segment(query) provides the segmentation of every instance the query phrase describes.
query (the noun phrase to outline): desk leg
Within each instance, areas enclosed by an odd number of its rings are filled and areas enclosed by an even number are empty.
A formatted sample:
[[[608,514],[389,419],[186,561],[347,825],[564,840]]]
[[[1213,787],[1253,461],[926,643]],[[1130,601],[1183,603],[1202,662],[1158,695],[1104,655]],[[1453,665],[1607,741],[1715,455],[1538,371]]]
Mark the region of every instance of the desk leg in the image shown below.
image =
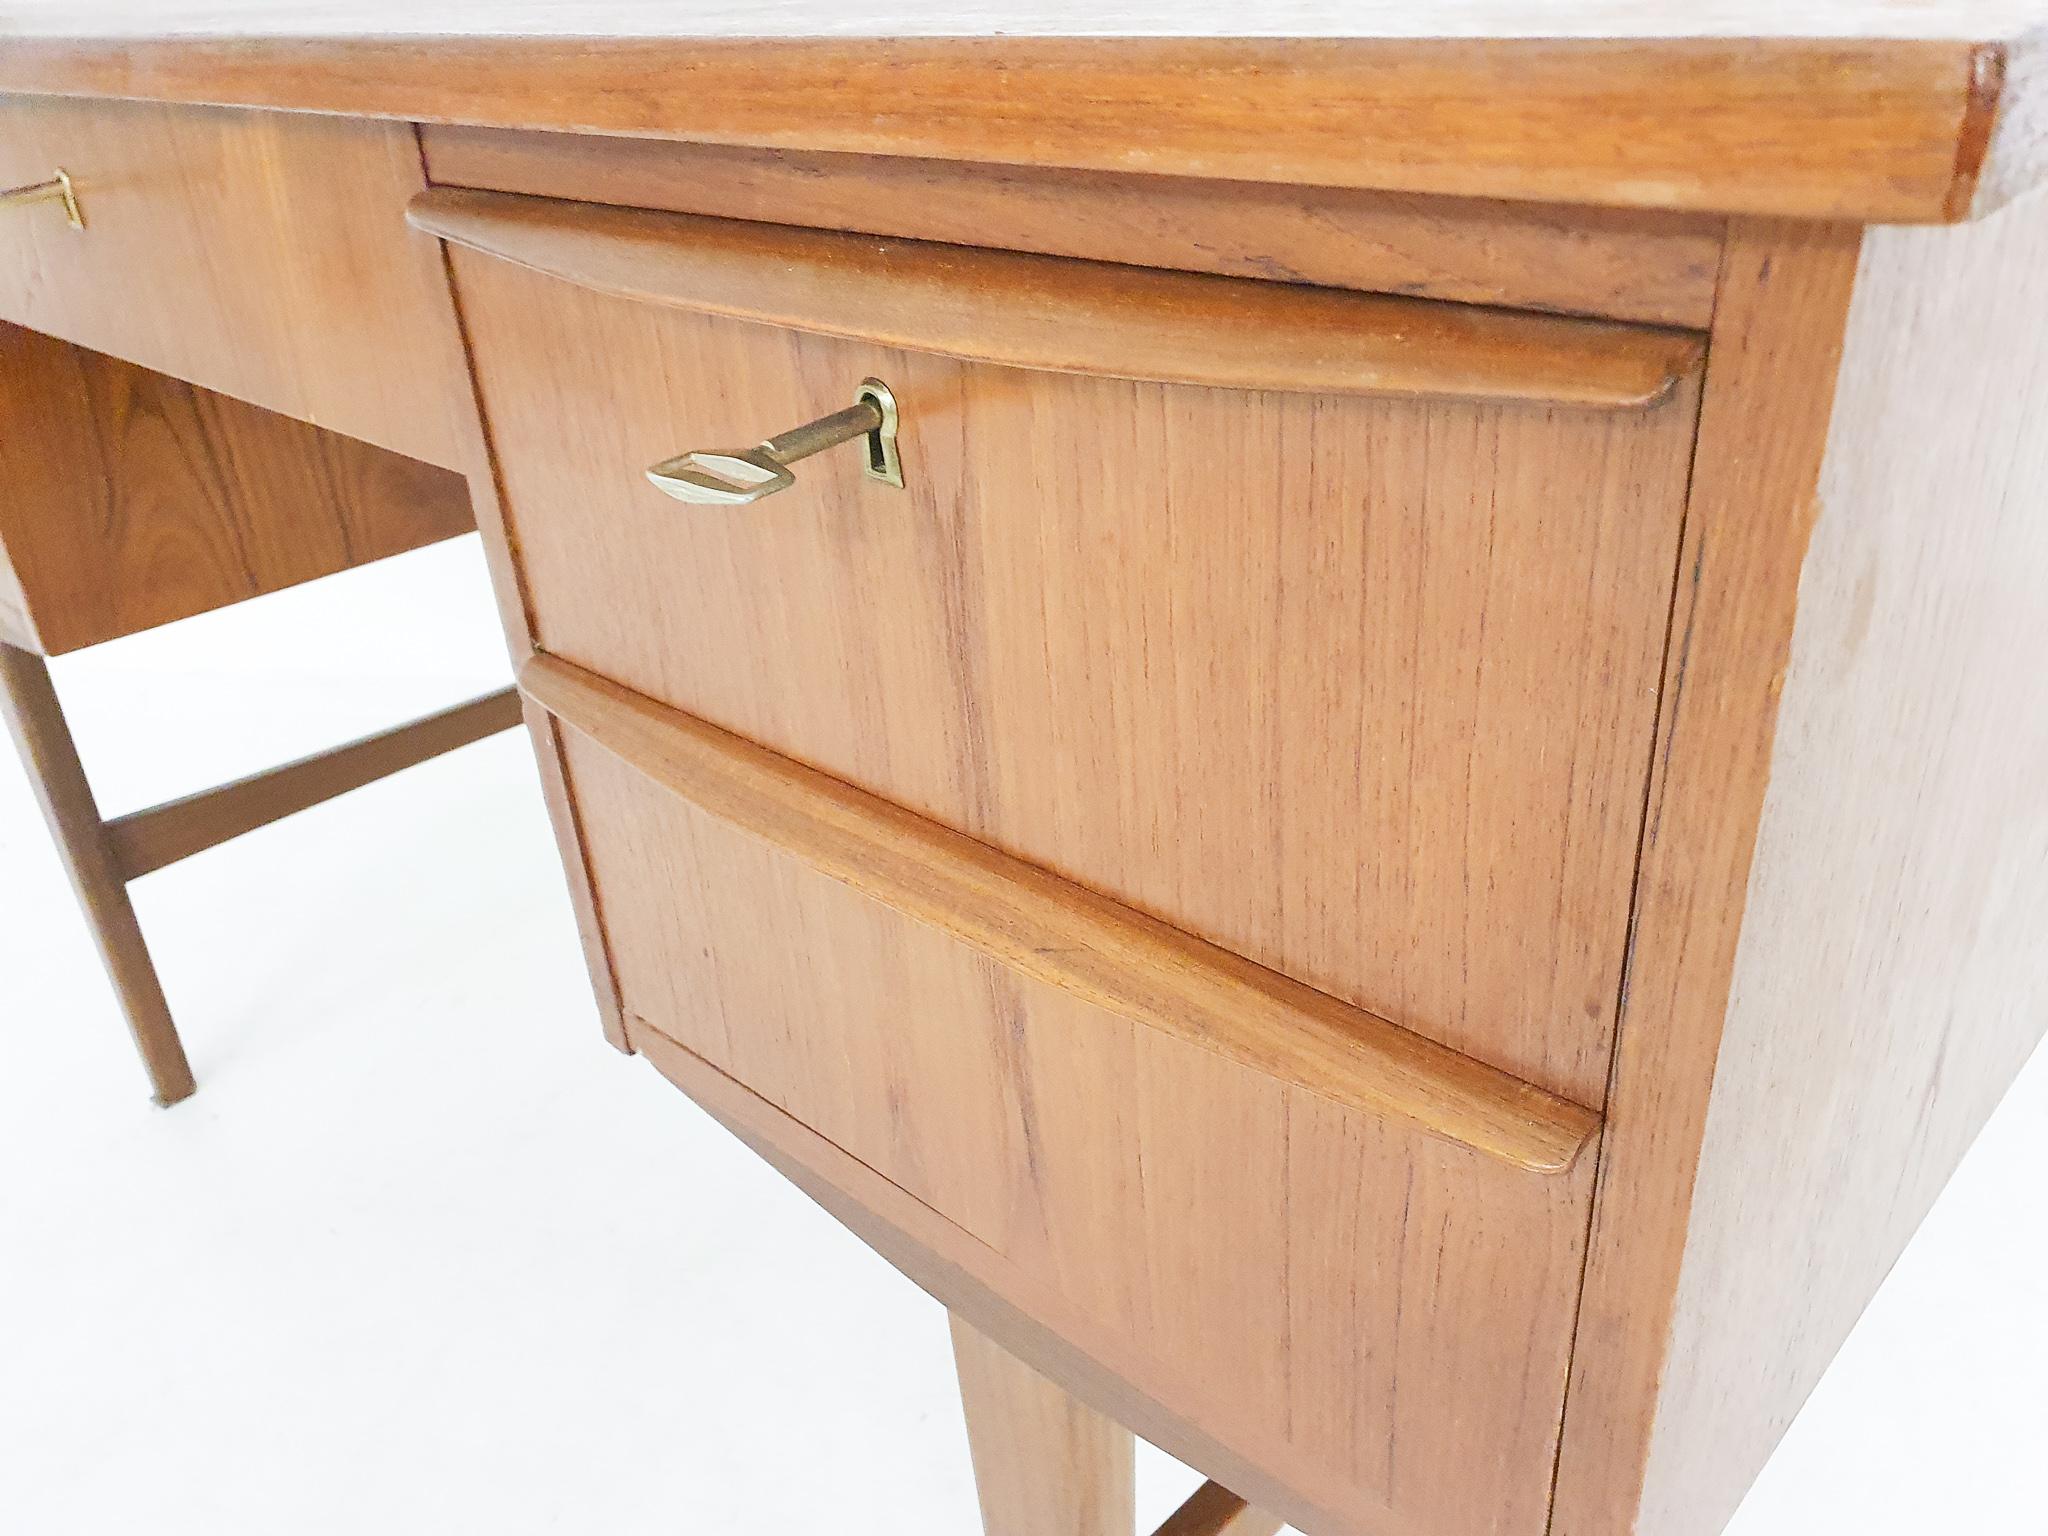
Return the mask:
[[[1132,1536],[1135,1522],[1134,1439],[1128,1430],[1088,1408],[955,1316],[952,1334],[976,1483],[986,1536]]]
[[[142,936],[127,890],[54,690],[44,658],[0,642],[0,703],[44,814],[97,943],[160,1104],[173,1104],[194,1092],[194,1080]]]

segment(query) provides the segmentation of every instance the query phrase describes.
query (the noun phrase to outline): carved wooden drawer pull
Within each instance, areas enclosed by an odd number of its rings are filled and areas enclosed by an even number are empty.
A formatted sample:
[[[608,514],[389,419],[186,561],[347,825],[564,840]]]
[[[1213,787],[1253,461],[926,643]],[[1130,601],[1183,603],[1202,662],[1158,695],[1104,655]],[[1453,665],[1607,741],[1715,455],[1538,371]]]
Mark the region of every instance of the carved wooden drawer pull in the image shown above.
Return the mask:
[[[1106,262],[436,186],[410,200],[411,224],[450,242],[607,294],[652,304],[992,365],[1227,389],[1521,402],[1618,410],[1653,409],[1701,364],[1703,338],[1689,331]]]

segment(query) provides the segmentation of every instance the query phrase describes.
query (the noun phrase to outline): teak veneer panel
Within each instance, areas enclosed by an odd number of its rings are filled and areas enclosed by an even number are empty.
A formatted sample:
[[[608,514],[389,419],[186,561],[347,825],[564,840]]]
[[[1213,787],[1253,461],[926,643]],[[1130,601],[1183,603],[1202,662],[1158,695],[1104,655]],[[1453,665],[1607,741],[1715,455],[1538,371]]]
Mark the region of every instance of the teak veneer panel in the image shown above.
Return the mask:
[[[9,210],[0,224],[0,318],[429,463],[464,470],[457,416],[466,393],[457,351],[447,346],[445,280],[431,243],[402,225],[403,205],[425,182],[415,137],[409,126],[292,114],[0,96],[0,187],[41,180],[62,165],[78,187],[86,228],[73,231],[55,206]],[[0,62],[16,44],[0,38]]]
[[[2048,497],[2048,203],[2037,199],[1964,231],[1871,230],[1862,245],[1772,761],[1704,1131],[1638,1528],[1662,1536],[1711,1536],[1725,1522],[2048,1024]]]
[[[2048,720],[2038,682],[2048,561],[2042,498],[2048,369],[2032,339],[2048,316],[2048,211],[2024,205],[1965,232],[1930,233],[1735,221],[1717,314],[1623,1021],[1607,1108],[1589,1265],[1559,1467],[1556,1536],[1709,1536],[1723,1525],[2044,1027],[2048,974],[2039,934],[2048,896]]]
[[[1327,1529],[1355,1534],[1540,1532],[1547,1505],[1593,1159],[1558,1174],[1536,1174],[1247,1066],[1027,975],[706,814],[573,730],[566,757],[636,1044],[666,1070],[664,1037],[867,1167],[941,1221],[927,1239],[948,1252],[969,1244],[990,1254],[990,1282],[1090,1352],[1109,1334],[1104,1364],[1340,1519]]]
[[[542,648],[989,843],[1581,1104],[1598,1106],[1604,1086],[1694,410],[1690,380],[1653,410],[1610,411],[1207,390],[983,367],[611,299],[457,248],[453,262]],[[644,466],[691,445],[750,442],[843,405],[866,374],[887,379],[902,404],[907,493],[860,479],[850,451],[806,461],[795,491],[731,513],[681,508],[644,483]]]
[[[449,241],[601,292],[640,301],[984,363],[1122,379],[1309,393],[1383,393],[1627,408],[1656,404],[1700,361],[1699,339],[1678,331],[1030,254],[438,187],[412,200],[410,222]]]
[[[16,326],[0,323],[0,628],[26,648],[55,655],[220,607],[466,532],[473,526],[465,482],[452,473]]]
[[[1639,212],[1083,171],[439,126],[422,131],[430,181],[448,185],[1080,258],[1700,328],[1710,320],[1721,235],[1719,220]]]
[[[1186,1463],[1215,1469],[1237,1487],[1257,1490],[1260,1498],[1307,1531],[1338,1525],[1342,1517],[1315,1503],[1284,1480],[1294,1463],[1280,1442],[1267,1439],[1256,1464],[1134,1383],[1145,1373],[1129,1341],[1085,1316],[1049,1285],[1010,1266],[1001,1255],[862,1163],[640,1019],[634,1019],[633,1036],[648,1063],[864,1242],[961,1319],[1079,1399]]]
[[[2042,84],[2007,29],[1968,24],[1930,38],[1885,36],[1866,25],[1808,37],[1558,38],[1540,21],[1501,37],[1241,37],[1247,18],[1233,11],[1218,37],[1035,37],[1006,14],[1007,37],[808,37],[785,23],[763,39],[756,9],[700,18],[691,30],[745,36],[584,37],[16,39],[0,49],[0,89],[244,104],[427,122],[560,130],[758,146],[1557,202],[1901,222],[1960,219],[1986,191],[2008,197],[2047,170],[2033,137],[1992,132],[1999,119],[2028,119]],[[856,24],[886,34],[886,18],[867,13]],[[1784,32],[1782,11],[1761,31]],[[676,27],[670,8],[653,30]]]
[[[758,838],[885,905],[1002,962],[1008,970],[1340,1104],[1409,1125],[1534,1173],[1569,1169],[1598,1126],[1596,1115],[1048,874],[976,841],[560,661],[539,655],[520,670],[521,691],[561,720],[702,812]]]

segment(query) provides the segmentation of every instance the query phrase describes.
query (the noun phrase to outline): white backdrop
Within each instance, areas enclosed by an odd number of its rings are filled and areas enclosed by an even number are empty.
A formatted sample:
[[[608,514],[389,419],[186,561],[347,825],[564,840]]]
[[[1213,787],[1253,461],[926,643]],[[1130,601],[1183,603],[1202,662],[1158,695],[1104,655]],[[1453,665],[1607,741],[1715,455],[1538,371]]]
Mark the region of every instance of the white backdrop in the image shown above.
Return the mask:
[[[171,1112],[152,1108],[85,930],[11,753],[0,766],[0,1530],[25,1536],[493,1533],[971,1536],[976,1515],[942,1312],[656,1078],[602,1045],[524,735],[483,742],[143,880],[135,899],[202,1086]],[[2048,1195],[2048,1058],[2035,1059],[1730,1529],[1734,1536],[2041,1532],[2048,1503]],[[104,811],[116,815],[496,687],[507,671],[473,537],[58,662],[56,677]],[[1197,1480],[1162,1455],[1142,1452],[1139,1514],[1149,1530]]]

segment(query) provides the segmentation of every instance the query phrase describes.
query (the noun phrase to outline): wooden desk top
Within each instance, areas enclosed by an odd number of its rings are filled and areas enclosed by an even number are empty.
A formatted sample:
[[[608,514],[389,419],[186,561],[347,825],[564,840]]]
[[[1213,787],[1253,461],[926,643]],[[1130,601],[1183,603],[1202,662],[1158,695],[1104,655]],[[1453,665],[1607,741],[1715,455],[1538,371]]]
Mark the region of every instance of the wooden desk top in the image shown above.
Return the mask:
[[[17,0],[0,4],[0,90],[128,97],[780,147],[1189,175],[1561,202],[1891,222],[1948,222],[1986,212],[2048,177],[2048,0],[1902,0],[1898,3],[1728,1],[1653,15],[1614,0],[1397,5],[1384,0],[1293,0],[1249,11],[1214,0],[1126,0],[1114,14],[1078,0],[843,8],[812,0],[702,0],[687,7],[633,0],[586,8],[558,0],[325,3]]]
[[[1111,8],[1095,0],[887,0],[854,8],[822,0],[336,0],[9,0],[0,6],[0,33],[115,36],[242,35],[350,36],[389,35],[684,37],[948,36],[1515,38],[1659,38],[2012,39],[2048,23],[2045,0],[1702,0],[1659,7],[1629,0],[1272,0],[1252,11],[1227,0],[1120,0]]]

